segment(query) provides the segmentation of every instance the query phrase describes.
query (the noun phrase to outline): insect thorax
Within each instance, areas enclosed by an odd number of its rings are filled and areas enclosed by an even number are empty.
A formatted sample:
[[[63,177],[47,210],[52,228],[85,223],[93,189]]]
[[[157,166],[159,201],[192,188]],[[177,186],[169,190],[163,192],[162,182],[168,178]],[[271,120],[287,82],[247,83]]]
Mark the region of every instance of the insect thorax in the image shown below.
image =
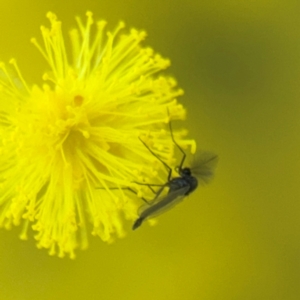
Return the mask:
[[[185,194],[186,195],[190,194],[192,192],[197,188],[198,182],[196,178],[192,176],[184,176],[180,177],[177,177],[172,179],[169,183],[169,188],[170,188],[169,192],[174,191],[176,191],[180,189],[188,186],[189,188]]]

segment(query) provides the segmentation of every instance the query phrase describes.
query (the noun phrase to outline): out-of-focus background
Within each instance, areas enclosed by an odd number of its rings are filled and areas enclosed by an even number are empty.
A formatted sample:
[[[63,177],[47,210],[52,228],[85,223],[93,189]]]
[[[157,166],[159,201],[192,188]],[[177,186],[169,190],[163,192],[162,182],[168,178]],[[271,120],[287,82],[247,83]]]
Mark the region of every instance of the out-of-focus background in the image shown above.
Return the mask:
[[[84,19],[86,10],[92,10],[96,18],[105,18],[112,30],[121,18],[128,26],[146,30],[149,36],[144,43],[172,60],[172,66],[167,72],[175,76],[186,93],[180,100],[188,109],[187,122],[177,125],[187,127],[191,137],[196,138],[199,149],[208,149],[217,153],[220,159],[215,179],[209,186],[199,189],[175,209],[160,217],[158,226],[152,227],[146,224],[134,233],[128,224],[128,237],[108,246],[95,237],[91,237],[89,250],[83,252],[77,251],[76,261],[51,257],[45,251],[36,249],[33,240],[25,242],[18,240],[19,229],[0,231],[0,300],[94,299],[191,300],[195,299],[210,300],[218,299],[241,300],[287,300],[300,299],[300,85],[300,3],[296,1],[255,0],[251,1],[172,0],[166,1],[156,0],[68,1],[50,0],[11,0],[0,3],[0,60],[7,61],[12,57],[16,58],[28,83],[40,82],[47,65],[29,40],[33,35],[41,40],[39,25],[48,25],[45,15],[48,10],[55,12],[62,21],[65,32],[75,26],[74,15],[81,15]]]

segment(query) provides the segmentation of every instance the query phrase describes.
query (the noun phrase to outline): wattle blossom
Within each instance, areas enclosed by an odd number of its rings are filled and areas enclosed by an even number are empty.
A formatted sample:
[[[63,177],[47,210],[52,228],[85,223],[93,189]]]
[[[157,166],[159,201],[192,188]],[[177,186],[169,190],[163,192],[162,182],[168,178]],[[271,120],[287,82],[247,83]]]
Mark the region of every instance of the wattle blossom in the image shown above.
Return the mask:
[[[44,86],[31,85],[23,78],[15,60],[10,60],[11,66],[1,64],[0,81],[0,226],[8,229],[14,226],[22,225],[21,239],[27,239],[33,230],[38,248],[48,248],[51,255],[57,254],[61,257],[67,254],[74,259],[76,248],[86,249],[90,232],[105,241],[124,236],[137,216],[137,209],[143,201],[141,197],[149,199],[154,196],[150,189],[135,182],[158,183],[166,182],[166,169],[145,147],[140,138],[162,159],[171,166],[175,167],[174,148],[168,128],[168,121],[184,119],[186,110],[177,101],[177,97],[183,94],[182,90],[176,87],[176,81],[160,72],[170,66],[170,61],[155,53],[152,49],[141,45],[146,36],[145,31],[125,30],[122,21],[113,32],[105,32],[106,21],[94,22],[92,13],[88,12],[86,24],[76,17],[77,29],[70,31],[71,48],[66,48],[60,22],[52,12],[47,14],[52,28],[41,27],[43,45],[35,39],[31,39],[48,64],[48,71],[43,76]],[[185,131],[174,131],[174,136],[181,147],[195,152],[195,141],[184,139]]]

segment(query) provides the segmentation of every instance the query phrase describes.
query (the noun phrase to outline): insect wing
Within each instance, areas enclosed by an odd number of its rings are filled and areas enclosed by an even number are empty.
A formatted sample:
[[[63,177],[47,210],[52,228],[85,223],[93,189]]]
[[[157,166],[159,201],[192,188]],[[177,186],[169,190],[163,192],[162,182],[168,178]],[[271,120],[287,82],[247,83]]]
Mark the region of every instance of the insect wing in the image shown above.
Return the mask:
[[[184,187],[179,189],[171,192],[165,196],[158,199],[155,203],[151,204],[144,205],[139,209],[138,213],[140,217],[140,218],[147,219],[157,216],[169,210],[183,200],[185,196],[185,193],[189,190],[190,186],[186,186]]]
[[[156,193],[155,197],[153,198],[155,199],[150,200],[147,205],[150,206],[151,206],[159,201],[159,199],[163,198],[161,197],[160,196],[164,189],[168,186],[168,181],[167,183],[160,187]]]
[[[214,170],[216,166],[218,161],[218,157],[216,154],[208,152],[199,152],[201,153],[197,155],[192,164],[191,171],[194,176],[198,178],[199,184],[206,184],[210,182],[213,177],[214,173]]]

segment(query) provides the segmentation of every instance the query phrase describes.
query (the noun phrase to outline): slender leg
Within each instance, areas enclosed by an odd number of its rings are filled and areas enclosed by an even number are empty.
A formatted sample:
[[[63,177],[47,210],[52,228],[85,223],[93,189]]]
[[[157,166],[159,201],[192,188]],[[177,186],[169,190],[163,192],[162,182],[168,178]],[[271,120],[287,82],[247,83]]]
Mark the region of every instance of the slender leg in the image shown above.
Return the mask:
[[[140,140],[152,155],[158,159],[166,168],[168,171],[168,180],[169,182],[172,176],[172,171],[171,167],[166,164],[158,155],[154,153],[146,143],[139,137]]]
[[[128,190],[136,195],[138,194],[134,191],[134,190],[129,187],[124,187],[120,188],[116,187],[110,187],[109,189],[113,190],[117,190],[121,189],[124,190]],[[150,205],[151,202],[150,202],[144,198],[142,197],[140,198],[146,203]],[[101,187],[97,188],[95,189],[105,189],[103,188],[99,188]],[[155,194],[157,193],[155,192],[154,192]]]
[[[151,184],[147,183],[133,182],[134,183],[140,185],[147,186],[154,194],[158,193],[152,188],[153,186],[157,187],[161,187],[166,185],[164,184]]]
[[[172,121],[169,121],[169,125],[171,136],[173,142],[177,147],[183,155],[181,161],[181,162],[178,168],[180,172],[181,169],[182,170],[183,165],[186,158],[186,154],[183,150],[177,143],[174,138],[171,122]],[[168,111],[168,115],[170,116],[169,109]]]

